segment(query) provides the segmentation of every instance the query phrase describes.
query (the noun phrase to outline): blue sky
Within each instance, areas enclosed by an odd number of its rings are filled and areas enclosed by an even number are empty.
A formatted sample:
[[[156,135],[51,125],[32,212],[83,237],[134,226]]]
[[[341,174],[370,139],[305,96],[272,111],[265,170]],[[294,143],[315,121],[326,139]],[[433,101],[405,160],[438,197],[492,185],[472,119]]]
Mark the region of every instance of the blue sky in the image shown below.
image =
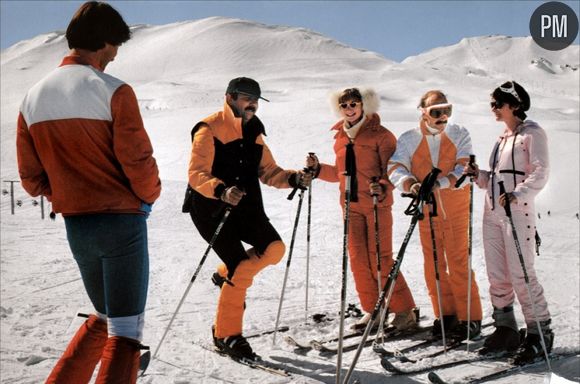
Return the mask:
[[[274,25],[286,25],[311,29],[354,47],[378,52],[387,58],[398,61],[436,47],[455,44],[465,37],[497,34],[513,36],[529,36],[529,21],[534,10],[544,1],[351,1],[109,1],[122,14],[128,24],[148,24],[159,25],[214,16],[236,17]],[[39,34],[65,29],[73,13],[84,2],[78,1],[11,1],[1,0],[1,48],[4,49],[19,41],[31,38]],[[580,1],[564,1],[579,15]]]

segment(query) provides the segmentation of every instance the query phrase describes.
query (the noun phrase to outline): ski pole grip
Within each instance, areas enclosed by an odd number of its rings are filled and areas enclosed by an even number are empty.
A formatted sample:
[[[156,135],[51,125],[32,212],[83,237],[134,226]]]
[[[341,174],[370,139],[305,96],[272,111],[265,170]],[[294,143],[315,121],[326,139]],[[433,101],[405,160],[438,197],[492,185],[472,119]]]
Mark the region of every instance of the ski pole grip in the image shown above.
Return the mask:
[[[456,187],[454,188],[459,188],[459,187],[463,182],[465,179],[469,174],[463,174],[456,182],[454,186]],[[469,166],[472,166],[475,162],[475,155],[472,155],[472,153],[469,157]]]
[[[439,169],[434,167],[431,172],[427,175],[421,184],[421,187],[418,194],[421,201],[425,202],[429,200],[429,197],[436,182],[438,174],[442,171]]]
[[[375,183],[379,181],[379,177],[377,176],[372,176],[371,179],[371,183]],[[379,196],[376,194],[371,195],[374,197],[375,197]]]
[[[310,172],[314,172],[316,168],[310,167],[305,168]],[[308,156],[310,157],[314,157],[315,156],[315,152],[308,152]]]
[[[510,217],[511,217],[511,211],[509,198],[506,198],[506,202],[504,206],[505,211],[507,216]],[[506,192],[503,181],[499,181],[498,184],[499,186],[500,196],[504,194],[506,194]]]

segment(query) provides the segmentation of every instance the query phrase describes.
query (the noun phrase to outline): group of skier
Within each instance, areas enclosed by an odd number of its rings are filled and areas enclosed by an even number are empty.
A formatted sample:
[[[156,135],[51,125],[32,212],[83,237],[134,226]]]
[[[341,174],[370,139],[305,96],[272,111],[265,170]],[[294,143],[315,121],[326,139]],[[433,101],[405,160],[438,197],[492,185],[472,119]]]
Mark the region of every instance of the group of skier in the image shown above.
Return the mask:
[[[418,107],[421,113],[419,126],[402,134],[396,142],[393,134],[380,125],[377,97],[373,90],[346,89],[331,98],[331,103],[342,118],[332,129],[336,131],[334,149],[337,156],[333,165],[320,163],[316,156],[308,155],[306,165],[315,170],[315,177],[332,182],[340,182],[341,202],[344,201],[347,151],[353,151],[356,165],[351,190],[358,190],[358,199],[350,201],[349,255],[354,278],[361,305],[366,314],[357,325],[366,326],[377,299],[377,262],[373,232],[372,195],[379,195],[380,242],[381,248],[380,262],[385,266],[381,278],[385,281],[393,264],[392,239],[392,191],[394,186],[405,193],[418,194],[423,182],[434,167],[441,171],[432,190],[433,202],[439,212],[435,215],[429,210],[425,210],[426,219],[419,221],[420,237],[424,258],[424,274],[435,317],[432,333],[438,337],[444,332],[454,339],[476,338],[481,334],[482,307],[476,282],[468,259],[470,210],[470,186],[465,176],[469,176],[480,188],[487,189],[483,222],[483,242],[496,330],[485,340],[483,352],[516,351],[516,362],[524,363],[551,351],[553,340],[548,307],[534,269],[535,247],[535,220],[534,197],[547,183],[549,166],[546,133],[538,124],[525,118],[531,102],[529,96],[521,85],[510,80],[492,92],[490,107],[497,120],[506,125],[491,154],[488,172],[469,160],[473,153],[470,135],[464,127],[447,123],[453,109],[445,94],[438,90],[430,90],[421,97]],[[400,331],[415,326],[414,301],[406,280],[399,273],[388,309],[396,315],[390,324]],[[513,308],[516,295],[522,307],[527,333],[522,343]],[[505,182],[511,192],[500,192],[500,182]],[[503,208],[507,205],[511,206],[510,219]],[[357,181],[369,186],[357,189]]]
[[[258,82],[243,76],[228,82],[223,109],[197,122],[191,133],[192,146],[184,211],[188,211],[197,230],[222,260],[211,280],[221,289],[212,333],[215,346],[223,353],[250,360],[257,357],[242,333],[246,293],[259,271],[282,260],[286,247],[264,211],[259,182],[278,188],[308,189],[313,179],[339,183],[341,206],[348,190],[349,202],[348,255],[361,305],[366,314],[354,327],[366,327],[381,290],[393,266],[392,227],[393,188],[417,195],[425,178],[435,167],[441,171],[431,194],[439,214],[419,223],[426,281],[436,320],[432,330],[463,338],[480,336],[482,308],[477,286],[468,262],[470,182],[457,183],[465,175],[487,191],[483,221],[484,247],[496,330],[484,343],[488,351],[517,350],[521,361],[528,361],[551,349],[553,338],[547,304],[534,270],[534,197],[547,182],[549,165],[545,131],[525,116],[531,102],[527,93],[517,82],[507,82],[493,91],[490,104],[496,119],[506,125],[492,152],[488,172],[469,160],[473,150],[467,129],[447,122],[454,108],[440,90],[429,91],[421,98],[419,127],[404,133],[398,140],[381,122],[378,112],[379,98],[372,89],[349,88],[335,93],[330,102],[341,119],[333,126],[335,162],[324,164],[313,153],[307,156],[305,170],[285,170],[278,165],[264,140],[265,128],[256,114],[262,94]],[[150,141],[144,128],[135,94],[129,85],[103,72],[108,63],[114,60],[119,46],[130,38],[129,28],[119,13],[106,3],[87,2],[75,13],[65,33],[71,51],[59,67],[29,90],[21,106],[17,131],[17,160],[23,187],[33,196],[44,195],[51,201],[54,211],[63,215],[69,244],[96,312],[80,327],[47,379],[47,383],[87,383],[100,360],[96,383],[135,383],[139,364],[149,273],[146,219],[162,188]],[[388,310],[395,315],[389,324],[401,331],[417,326],[415,303],[409,285],[399,273]],[[516,296],[522,307],[528,333],[522,344],[512,306]],[[380,220],[376,238],[374,229],[375,208]],[[510,192],[500,191],[502,181]],[[502,209],[511,206],[510,216]]]

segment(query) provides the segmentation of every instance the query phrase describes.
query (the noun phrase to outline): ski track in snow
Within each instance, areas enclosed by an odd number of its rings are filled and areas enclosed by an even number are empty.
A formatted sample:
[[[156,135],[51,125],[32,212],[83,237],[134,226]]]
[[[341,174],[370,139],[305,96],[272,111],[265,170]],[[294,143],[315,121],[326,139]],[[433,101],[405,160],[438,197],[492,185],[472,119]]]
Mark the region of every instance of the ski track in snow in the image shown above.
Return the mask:
[[[464,39],[454,46],[438,48],[396,64],[373,53],[356,50],[305,29],[270,26],[218,17],[197,21],[138,28],[107,71],[134,86],[162,175],[163,191],[149,219],[150,283],[146,314],[145,342],[154,350],[207,246],[181,209],[190,151],[189,131],[195,122],[223,106],[223,93],[229,79],[243,74],[258,79],[270,103],[261,103],[258,114],[266,125],[266,140],[278,163],[285,168],[301,169],[308,151],[315,151],[322,162],[333,162],[333,134],[328,131],[336,120],[328,109],[327,92],[353,85],[372,85],[383,99],[379,112],[384,124],[398,136],[417,124],[416,102],[427,89],[442,88],[455,105],[453,121],[466,126],[470,132],[478,162],[484,169],[494,141],[502,129],[489,112],[489,92],[503,81],[514,78],[529,90],[533,101],[530,116],[548,131],[552,166],[550,183],[537,197],[538,229],[542,238],[541,256],[536,259],[536,268],[551,310],[557,350],[578,351],[580,338],[579,283],[579,222],[575,216],[579,207],[579,72],[563,66],[569,64],[578,68],[578,45],[557,53],[540,50],[529,39],[498,36]],[[1,195],[0,375],[2,383],[42,383],[82,321],[74,315],[92,310],[68,246],[62,218],[40,220],[40,211],[17,183],[14,196],[23,203],[11,216],[9,196]],[[158,354],[139,383],[334,383],[336,357],[326,358],[314,350],[300,356],[278,334],[276,346],[272,346],[272,335],[250,340],[255,351],[294,374],[289,379],[246,368],[199,346],[211,343],[211,330],[218,292],[209,279],[219,261],[212,251]],[[309,314],[325,312],[336,319],[325,326],[305,325],[306,219],[307,199],[305,195],[280,323],[292,327],[288,334],[300,341],[329,337],[337,333],[342,251],[342,224],[337,185],[314,181],[310,254]],[[67,51],[62,36],[54,33],[26,41],[2,51],[1,179],[18,180],[15,156],[15,124],[19,104],[26,90],[58,64]],[[244,332],[249,334],[274,327],[287,258],[257,276],[247,298]],[[422,258],[417,229],[407,249],[402,269],[427,325],[434,318],[423,278]],[[267,214],[289,246],[299,195],[291,202],[285,199],[290,191],[262,187]],[[474,196],[473,264],[486,318],[492,318],[481,238],[481,223],[484,193],[476,188]],[[427,376],[390,377],[380,366],[379,357],[366,347],[353,375],[364,383],[426,383]],[[409,202],[395,195],[393,243],[395,255],[411,221],[402,213]],[[545,367],[541,366],[494,381],[500,383],[542,383]],[[553,371],[575,381],[580,380],[579,357],[555,362]],[[480,363],[444,371],[446,379],[484,370]],[[359,304],[349,272],[347,302]],[[544,56],[550,63],[551,71],[530,62]],[[233,47],[227,37],[234,33],[247,43]],[[174,36],[189,36],[179,49],[172,48]],[[343,355],[343,378],[355,352]],[[518,323],[523,326],[521,311],[516,302]],[[203,55],[211,61],[203,63],[196,60]],[[404,346],[399,340],[386,347]],[[438,356],[437,363],[453,357]],[[348,318],[346,328],[355,320]]]

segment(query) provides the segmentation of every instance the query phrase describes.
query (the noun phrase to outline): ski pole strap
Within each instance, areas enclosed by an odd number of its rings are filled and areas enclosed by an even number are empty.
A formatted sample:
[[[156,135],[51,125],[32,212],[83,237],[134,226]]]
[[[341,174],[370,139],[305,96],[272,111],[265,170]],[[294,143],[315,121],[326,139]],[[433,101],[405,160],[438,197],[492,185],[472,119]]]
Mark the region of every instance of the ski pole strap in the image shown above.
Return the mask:
[[[288,200],[292,200],[294,197],[298,189],[303,190],[307,189],[308,188],[301,187],[300,184],[300,179],[298,175],[298,173],[296,173],[296,178],[298,179],[294,182],[296,182],[296,184],[291,192],[287,197]],[[305,172],[312,172],[310,168],[304,167],[303,170]]]
[[[509,198],[507,198],[504,207],[507,217],[511,217],[511,213],[510,204]],[[503,181],[498,181],[499,190],[500,192],[500,196],[506,193],[505,187]]]
[[[403,193],[402,192],[401,197],[405,197],[413,199],[412,200],[409,205],[404,212],[405,215],[414,216],[418,214],[419,210],[419,200],[417,195],[410,193]]]
[[[442,171],[439,169],[434,167],[430,173],[426,176],[422,183],[418,194],[420,201],[424,202],[428,201],[433,188],[437,180],[438,175]]]

